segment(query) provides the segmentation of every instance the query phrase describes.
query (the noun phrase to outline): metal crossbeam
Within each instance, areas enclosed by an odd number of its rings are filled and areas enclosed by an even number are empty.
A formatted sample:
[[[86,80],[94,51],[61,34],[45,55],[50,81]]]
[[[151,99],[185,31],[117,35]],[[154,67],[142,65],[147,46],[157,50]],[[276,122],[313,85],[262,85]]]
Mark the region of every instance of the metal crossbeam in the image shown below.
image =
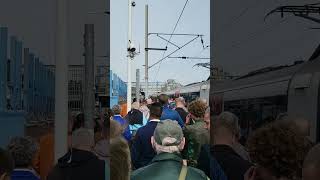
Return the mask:
[[[173,54],[180,50],[189,44],[194,41],[201,36],[198,36],[194,38],[188,42],[183,45],[182,47],[175,50],[166,56],[162,58],[152,65],[148,67],[149,69],[153,67],[159,63],[163,60],[169,57]]]
[[[179,57],[169,57],[167,58],[181,59],[209,59],[211,58],[199,57],[190,57],[183,56]]]
[[[166,51],[167,50],[167,46],[166,48],[145,48],[146,51],[153,50],[162,51]]]
[[[172,33],[174,34],[164,33],[148,33],[148,35],[161,35],[172,36],[170,35],[175,36],[203,36],[205,35],[199,34],[176,34]]]

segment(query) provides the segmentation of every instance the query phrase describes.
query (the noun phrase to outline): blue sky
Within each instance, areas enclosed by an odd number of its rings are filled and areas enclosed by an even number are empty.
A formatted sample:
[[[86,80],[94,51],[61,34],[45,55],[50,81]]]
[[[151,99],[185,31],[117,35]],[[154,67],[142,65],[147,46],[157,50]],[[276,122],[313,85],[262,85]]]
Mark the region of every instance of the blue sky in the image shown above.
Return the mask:
[[[121,77],[125,82],[127,79],[127,60],[126,55],[128,19],[128,0],[111,0],[111,43],[111,69]],[[149,74],[149,81],[156,82],[163,82],[169,79],[174,79],[179,82],[185,84],[206,80],[210,73],[207,69],[200,67],[193,67],[193,65],[199,62],[207,62],[210,60],[193,60],[167,59],[150,69]],[[176,29],[175,33],[180,33],[203,34],[204,44],[209,46],[210,34],[210,0],[189,0],[182,17]],[[185,0],[149,0],[149,32],[171,33],[184,5]],[[133,11],[133,40],[135,45],[141,49],[141,53],[136,57],[132,66],[132,79],[135,80],[135,69],[140,69],[142,81],[144,77],[144,35],[145,31],[144,22],[144,10],[147,0],[136,0],[136,6]],[[198,39],[171,56],[207,57],[211,54],[209,49],[203,50],[200,39]],[[160,48],[165,48],[166,42],[155,36],[149,36],[149,47]],[[149,51],[149,66],[161,59],[163,51]],[[172,41],[181,46],[194,37],[172,37]],[[175,50],[174,46],[168,45],[168,49],[167,54]]]

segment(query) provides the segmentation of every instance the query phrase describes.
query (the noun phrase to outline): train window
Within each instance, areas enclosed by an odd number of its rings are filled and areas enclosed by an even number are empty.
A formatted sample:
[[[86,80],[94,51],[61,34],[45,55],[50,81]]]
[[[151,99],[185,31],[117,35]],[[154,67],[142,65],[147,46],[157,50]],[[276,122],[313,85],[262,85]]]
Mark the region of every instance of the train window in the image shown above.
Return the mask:
[[[253,99],[249,99],[233,101],[224,102],[224,111],[229,111],[235,114],[239,117],[240,121],[240,125],[242,129],[255,129],[260,126],[275,119],[277,116],[279,114],[287,111],[287,96],[275,96],[273,97],[266,97]]]

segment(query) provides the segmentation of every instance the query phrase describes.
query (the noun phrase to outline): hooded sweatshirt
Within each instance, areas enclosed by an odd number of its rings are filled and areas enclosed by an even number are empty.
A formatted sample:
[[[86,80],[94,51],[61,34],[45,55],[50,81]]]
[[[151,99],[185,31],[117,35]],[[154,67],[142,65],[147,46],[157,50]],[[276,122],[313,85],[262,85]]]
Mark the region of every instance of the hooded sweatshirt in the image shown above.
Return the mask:
[[[55,166],[53,170],[49,175],[47,179],[50,180],[86,180],[90,179],[99,180],[104,180],[105,178],[105,163],[103,160],[99,160],[97,156],[93,153],[88,151],[73,149],[68,152],[68,153],[58,160],[58,164]]]

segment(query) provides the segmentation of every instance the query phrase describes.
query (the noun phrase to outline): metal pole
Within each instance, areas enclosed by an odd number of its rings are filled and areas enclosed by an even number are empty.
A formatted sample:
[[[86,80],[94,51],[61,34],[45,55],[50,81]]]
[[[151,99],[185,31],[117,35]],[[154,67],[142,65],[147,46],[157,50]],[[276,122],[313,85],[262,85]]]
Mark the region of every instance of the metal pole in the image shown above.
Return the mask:
[[[145,8],[145,97],[148,98],[148,88],[149,90],[148,83],[148,48],[147,50],[148,46],[148,6],[146,3]]]
[[[132,59],[131,59],[129,51],[128,50],[127,70],[128,68],[127,81],[127,111],[128,113],[131,109],[131,86],[132,88],[131,79],[131,63]],[[128,0],[128,48],[132,40],[132,1],[130,0]]]
[[[138,69],[136,69],[136,98],[137,102],[140,102],[140,70]]]
[[[85,32],[84,39],[85,45],[84,43],[85,49],[85,90],[84,113],[86,125],[87,128],[93,128],[94,106],[95,108],[94,93],[94,42],[94,25],[92,24],[85,24]]]
[[[68,0],[57,0],[57,6],[56,43],[56,54],[55,61],[56,59],[55,80],[55,139],[55,161],[57,162],[58,158],[62,157],[67,151],[67,142],[68,120],[68,104],[67,106],[68,99],[68,95],[67,73],[68,69],[67,60],[67,9]]]

